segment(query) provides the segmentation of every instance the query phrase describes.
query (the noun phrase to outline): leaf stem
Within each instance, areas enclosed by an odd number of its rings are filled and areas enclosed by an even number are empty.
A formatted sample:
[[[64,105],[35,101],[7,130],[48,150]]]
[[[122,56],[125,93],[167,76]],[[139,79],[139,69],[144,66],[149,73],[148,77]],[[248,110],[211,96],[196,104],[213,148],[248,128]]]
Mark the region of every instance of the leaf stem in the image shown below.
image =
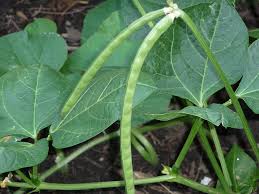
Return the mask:
[[[132,161],[131,144],[131,123],[132,113],[133,101],[138,79],[143,65],[146,58],[153,46],[163,33],[170,27],[173,22],[171,17],[167,15],[156,24],[156,25],[146,37],[140,47],[132,64],[127,84],[126,91],[124,99],[122,115],[121,124],[120,142],[121,158],[124,178],[126,185],[126,190],[127,194],[134,194],[135,192],[134,182],[133,169]]]
[[[136,179],[135,181],[135,185],[142,185],[158,183],[165,182],[173,182],[181,184],[202,192],[210,194],[227,194],[223,192],[211,187],[205,186],[196,182],[179,175],[171,176],[173,175],[163,175],[163,176],[141,179]],[[100,189],[113,188],[126,186],[124,181],[109,181],[111,182],[106,182],[86,183],[72,184],[50,183],[42,182],[37,188],[37,189],[42,190],[59,190],[63,191],[80,190],[87,190]],[[13,182],[8,182],[7,185],[9,187],[16,187],[28,189],[34,189],[34,187],[29,184],[25,183]]]
[[[192,127],[185,143],[176,161],[173,166],[173,170],[179,171],[178,170],[180,169],[181,165],[187,154],[195,138],[203,123],[203,121],[199,118],[197,119],[196,119]]]
[[[132,0],[132,2],[142,16],[146,15],[146,13],[145,9],[144,9],[139,1],[140,0]],[[148,23],[149,27],[152,28],[154,27],[154,23],[151,21],[149,22]]]
[[[132,130],[132,140],[131,142],[134,147],[139,153],[142,157],[152,165],[154,166],[158,164],[159,160],[156,152],[154,148],[150,142],[146,139],[146,137],[139,132],[134,130]]]
[[[224,176],[227,182],[229,187],[233,186],[232,185],[232,182],[230,176],[226,163],[222,148],[220,142],[215,126],[213,124],[209,123],[209,125],[211,136],[215,146],[216,150],[221,166]]]
[[[223,187],[225,191],[229,194],[233,193],[225,179],[225,178],[217,161],[216,157],[215,157],[213,152],[206,135],[205,130],[203,127],[199,130],[199,135],[201,144],[207,155],[217,176],[218,176],[219,180]]]
[[[21,170],[17,170],[15,171],[20,178],[27,183],[35,187],[36,187],[32,181],[33,180],[30,180]]]
[[[103,136],[98,137],[86,143],[76,150],[62,160],[58,163],[53,166],[43,173],[41,174],[40,179],[41,180],[43,181],[54,173],[56,172],[64,166],[66,165],[73,160],[86,151],[100,144],[105,142],[119,137],[119,131],[114,132],[109,134],[106,134]],[[132,129],[132,131],[137,131],[143,134],[144,133],[150,132],[159,129],[174,126],[182,123],[181,119],[179,119],[175,120],[166,122],[159,123],[154,125],[150,125],[142,127],[143,128]]]
[[[164,15],[164,11],[165,10],[161,9],[160,10],[154,11],[147,14],[135,21],[131,24],[125,29],[112,41],[107,46],[94,61],[87,70],[84,74],[65,104],[63,108],[62,113],[63,116],[70,111],[80,97],[82,93],[89,84],[99,70],[103,65],[105,62],[111,55],[115,49],[119,47],[124,40],[125,40],[136,31],[146,24],[147,23]]]
[[[33,166],[32,169],[32,178],[33,180],[37,180],[38,178],[38,166],[36,165],[37,166]]]
[[[216,71],[222,81],[231,100],[241,120],[243,125],[244,131],[249,142],[256,157],[258,163],[259,161],[259,150],[256,142],[252,132],[251,131],[247,120],[240,104],[236,95],[227,78],[218,61],[208,45],[204,37],[190,17],[183,11],[180,12],[182,12],[181,16],[180,16],[183,20],[189,27],[192,31],[198,41],[212,63],[213,64]]]

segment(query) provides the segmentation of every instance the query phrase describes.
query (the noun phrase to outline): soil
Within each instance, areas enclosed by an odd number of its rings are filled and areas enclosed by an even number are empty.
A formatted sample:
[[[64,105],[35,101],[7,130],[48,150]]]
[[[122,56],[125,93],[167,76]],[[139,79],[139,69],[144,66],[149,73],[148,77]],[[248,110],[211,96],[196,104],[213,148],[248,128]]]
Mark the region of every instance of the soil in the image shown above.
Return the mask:
[[[88,10],[101,1],[47,0],[0,0],[0,36],[21,30],[24,26],[35,18],[44,17],[52,19],[57,23],[59,31],[67,41],[71,51],[80,46],[80,30],[81,32],[84,17]],[[93,182],[100,181],[121,180],[119,145],[117,139],[101,145],[100,145],[85,153],[69,164],[67,168],[55,174],[47,179],[48,182],[67,183]],[[153,143],[159,156],[161,164],[169,165],[173,163],[184,141],[188,131],[186,126],[180,125],[181,126],[163,129],[147,134],[148,139]],[[215,185],[216,178],[202,149],[198,141],[196,140],[182,166],[182,174],[187,177],[200,182],[205,176],[211,178],[210,185]],[[137,194],[197,194],[200,192],[195,192],[185,187],[174,184],[163,183],[159,184],[137,187]],[[237,9],[249,28],[254,28],[259,27],[259,3],[246,3],[249,1],[240,1],[237,7]],[[243,146],[247,152],[251,152],[242,132],[238,130],[225,130],[221,129],[219,132],[224,151],[228,151],[233,144],[237,143]],[[134,161],[135,177],[140,178],[159,175],[163,167],[159,166],[152,167],[140,157],[138,153],[134,150],[133,157]],[[67,192],[63,191],[41,191],[42,194],[72,194],[76,193],[85,194],[117,194],[124,193],[123,189],[108,189],[104,190]],[[249,119],[250,124],[253,129],[259,128],[259,117],[251,112],[247,106],[243,104],[244,109]],[[55,152],[53,148],[48,158],[41,166],[41,170],[43,171],[55,163]],[[217,93],[217,98],[223,103],[226,99],[226,93],[223,91]],[[14,193],[14,190],[7,190],[1,189],[0,194],[10,193]],[[79,146],[64,150],[65,154],[69,154]],[[255,130],[256,134],[257,141],[259,141],[259,131]]]

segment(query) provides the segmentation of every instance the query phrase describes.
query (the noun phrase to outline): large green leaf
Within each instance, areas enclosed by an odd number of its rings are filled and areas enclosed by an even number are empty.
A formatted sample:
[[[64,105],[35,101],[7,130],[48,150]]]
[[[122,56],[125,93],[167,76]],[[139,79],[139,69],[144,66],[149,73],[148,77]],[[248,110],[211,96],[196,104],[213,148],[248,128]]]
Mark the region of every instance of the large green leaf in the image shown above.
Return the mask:
[[[158,87],[172,92],[172,94],[189,100],[198,106],[203,106],[209,97],[224,86],[215,71],[213,66],[186,25],[178,19],[177,23],[162,36],[151,52],[146,62],[145,71],[151,72],[157,75]],[[208,42],[211,49],[219,61],[227,77],[231,83],[236,83],[242,76],[244,63],[248,57],[247,49],[248,43],[248,35],[246,27],[236,11],[226,0],[218,0],[210,4],[200,4],[191,8],[185,9],[194,21]]]
[[[39,140],[36,144],[32,144],[24,142],[6,142],[4,143],[0,142],[0,174],[3,173],[12,171],[23,168],[28,167],[34,166],[40,163],[47,157],[48,153],[48,141],[45,139],[41,139],[43,140]]]
[[[247,104],[255,113],[259,114],[259,53],[258,55],[259,49],[259,40],[258,40],[252,44],[249,49],[250,59],[250,61],[246,64],[245,68],[245,72],[242,80],[236,92],[236,93],[238,97],[244,99]]]
[[[39,34],[29,34],[25,31],[19,32],[7,35],[0,38],[0,72],[3,73],[18,66],[33,65],[38,64],[42,65],[46,65],[58,71],[63,65],[67,57],[67,47],[65,42],[63,38],[62,38],[57,34],[53,32],[47,32]]]
[[[51,134],[53,139],[53,143],[56,148],[62,148],[72,146],[87,140],[102,132],[116,121],[120,119],[122,106],[122,101],[124,96],[126,80],[127,80],[127,70],[117,69],[108,69],[99,73],[82,95],[76,104],[64,118],[59,118],[51,128]],[[150,76],[143,73],[139,81],[134,103],[135,106],[144,100],[153,93],[157,89],[154,85],[154,83]]]
[[[35,20],[31,23],[26,26],[24,30],[28,32],[28,33],[32,35],[35,34],[45,33],[52,32],[57,32],[57,27],[55,23],[51,20],[43,18],[39,18]]]
[[[242,149],[235,145],[228,154],[226,158],[226,161],[228,169],[229,170],[234,189],[241,194],[251,194],[256,187],[256,181],[255,179],[257,170],[256,162],[242,150]]]
[[[237,113],[234,112],[228,108],[220,104],[212,104],[206,108],[204,108],[193,106],[189,106],[181,110],[176,110],[162,114],[150,114],[151,117],[158,120],[163,121],[168,121],[173,119],[182,117],[190,115],[192,116],[199,117],[212,123],[217,126],[222,125],[227,128],[229,127],[233,128],[237,128],[241,129],[242,128],[242,124]]]
[[[66,95],[66,88],[67,83],[61,75],[48,67],[43,65],[37,66],[21,67],[15,69],[1,77],[0,84],[0,137],[11,135],[23,135],[28,137],[35,138],[40,130],[50,125],[60,110],[60,107],[63,102]]]

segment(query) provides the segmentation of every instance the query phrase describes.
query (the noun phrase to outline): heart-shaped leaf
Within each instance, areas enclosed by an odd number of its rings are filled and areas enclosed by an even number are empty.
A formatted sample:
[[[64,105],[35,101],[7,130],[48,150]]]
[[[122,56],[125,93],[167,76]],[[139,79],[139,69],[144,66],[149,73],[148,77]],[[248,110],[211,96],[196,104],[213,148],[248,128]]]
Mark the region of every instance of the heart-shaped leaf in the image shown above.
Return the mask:
[[[241,82],[236,92],[236,95],[240,98],[244,100],[247,104],[255,113],[259,114],[259,53],[258,55],[259,49],[259,40],[258,40],[252,44],[249,49],[250,59],[245,68],[245,72]]]
[[[194,106],[190,106],[185,108],[181,110],[175,110],[167,113],[161,114],[150,114],[151,117],[158,120],[163,121],[167,121],[186,116],[190,115],[192,116],[199,117],[212,123],[217,126],[222,125],[227,128],[229,127],[233,128],[237,128],[241,129],[242,128],[242,124],[237,113],[234,112],[228,108],[220,104],[213,104],[205,108],[203,108]]]
[[[3,142],[5,143],[0,142],[0,174],[3,173],[12,171],[23,168],[28,167],[34,166],[40,163],[47,157],[48,153],[48,142],[46,139],[42,139],[37,142],[38,143],[32,144],[24,142]]]
[[[151,52],[146,62],[145,71],[151,72],[157,75],[158,87],[172,92],[172,94],[189,100],[198,106],[204,106],[209,97],[223,87],[222,83],[214,69],[214,67],[194,37],[193,33],[189,29],[182,21],[177,21],[177,23],[162,36]],[[236,11],[226,0],[217,0],[210,4],[203,4],[187,9],[186,11],[194,21],[208,42],[211,49],[219,61],[227,77],[232,84],[237,82],[241,78],[243,71],[243,66],[248,57],[247,49],[248,43],[248,35],[246,27]]]
[[[67,92],[66,87],[67,82],[64,79],[60,74],[44,65],[24,67],[17,68],[1,77],[0,84],[0,120],[1,124],[0,129],[0,137],[11,135],[22,135],[33,138],[36,138],[39,131],[44,128],[50,125],[60,110],[60,107],[63,102]]]
[[[123,99],[127,77],[127,70],[119,69],[108,69],[99,73],[91,83],[71,110],[64,117],[59,119],[51,128],[51,133],[53,140],[53,145],[57,148],[69,147],[78,144],[91,138],[102,132],[116,121],[120,119]],[[138,84],[138,88],[136,92],[134,104],[135,106],[147,98],[157,89],[154,85],[154,83],[150,76],[143,73]]]
[[[46,65],[58,71],[63,65],[67,57],[67,47],[65,42],[63,38],[62,38],[57,34],[53,32],[46,32],[38,34],[29,35],[26,31],[19,32],[7,35],[0,38],[0,72],[4,73],[18,66],[35,65],[37,64],[42,65]]]
[[[49,32],[57,32],[57,27],[55,23],[51,20],[43,18],[39,18],[35,20],[31,23],[26,26],[24,30],[28,32],[29,34],[34,35],[32,34],[37,34]]]

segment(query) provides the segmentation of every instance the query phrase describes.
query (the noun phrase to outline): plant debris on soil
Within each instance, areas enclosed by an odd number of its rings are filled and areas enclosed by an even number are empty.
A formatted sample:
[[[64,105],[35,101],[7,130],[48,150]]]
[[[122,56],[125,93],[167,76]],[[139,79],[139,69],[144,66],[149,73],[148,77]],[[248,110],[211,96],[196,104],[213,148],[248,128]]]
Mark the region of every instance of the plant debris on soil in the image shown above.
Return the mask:
[[[1,36],[24,29],[22,28],[36,18],[49,18],[57,23],[59,32],[66,40],[71,52],[80,46],[80,34],[82,27],[84,17],[88,10],[92,8],[102,0],[18,0],[0,0],[0,34]],[[121,180],[122,174],[120,166],[119,145],[118,140],[114,140],[107,143],[102,144],[83,154],[68,165],[68,167],[48,178],[46,181],[50,182],[65,183],[77,183],[102,181]],[[162,129],[146,135],[155,147],[160,159],[161,164],[169,165],[173,163],[188,133],[188,126],[180,125],[172,128]],[[216,184],[216,178],[202,149],[199,143],[196,140],[182,166],[182,174],[187,177],[200,182],[205,179],[209,180],[208,184],[212,186]],[[137,194],[196,194],[200,193],[176,184],[163,183],[159,184],[137,187]],[[236,8],[249,28],[254,28],[259,27],[259,3],[255,4],[247,3],[249,1],[241,0]],[[242,132],[238,130],[220,130],[220,135],[224,151],[227,152],[233,144],[237,143],[242,145],[248,153],[251,151]],[[154,176],[160,174],[162,166],[151,167],[134,149],[133,157],[135,174],[136,178],[141,178]],[[85,194],[117,194],[124,193],[124,188],[117,188],[115,189],[108,189],[104,190],[67,192],[63,191],[41,191],[42,194],[72,194],[76,193]],[[251,127],[254,129],[259,128],[259,117],[255,115],[244,105],[246,113],[249,119]],[[41,166],[41,171],[44,171],[54,164],[56,159],[56,153],[53,148],[48,158]],[[0,194],[14,193],[14,189],[1,189]],[[79,147],[76,147],[64,150],[66,155]],[[257,141],[259,141],[259,130],[255,130]],[[224,96],[224,93],[219,92],[217,96]]]

